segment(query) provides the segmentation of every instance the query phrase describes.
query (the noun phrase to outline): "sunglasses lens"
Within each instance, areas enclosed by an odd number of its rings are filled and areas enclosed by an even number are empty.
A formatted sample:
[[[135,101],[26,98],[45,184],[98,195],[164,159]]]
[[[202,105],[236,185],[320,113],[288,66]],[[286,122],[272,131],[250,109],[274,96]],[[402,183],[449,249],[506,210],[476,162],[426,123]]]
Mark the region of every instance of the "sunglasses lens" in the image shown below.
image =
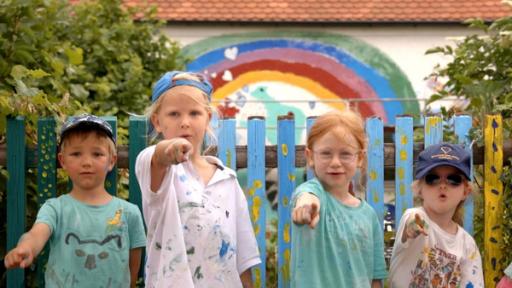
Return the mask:
[[[440,178],[438,175],[434,174],[427,174],[425,177],[425,183],[428,185],[434,185],[438,183]]]
[[[459,186],[463,181],[463,176],[462,176],[458,174],[451,174],[447,176],[446,177],[446,183],[452,186]],[[425,177],[425,183],[428,185],[436,185],[440,183],[441,179],[442,178],[438,175],[434,174],[427,174]]]
[[[457,186],[461,184],[463,180],[461,175],[455,174],[450,174],[452,175],[448,175],[446,179],[447,179],[447,181],[450,185]]]

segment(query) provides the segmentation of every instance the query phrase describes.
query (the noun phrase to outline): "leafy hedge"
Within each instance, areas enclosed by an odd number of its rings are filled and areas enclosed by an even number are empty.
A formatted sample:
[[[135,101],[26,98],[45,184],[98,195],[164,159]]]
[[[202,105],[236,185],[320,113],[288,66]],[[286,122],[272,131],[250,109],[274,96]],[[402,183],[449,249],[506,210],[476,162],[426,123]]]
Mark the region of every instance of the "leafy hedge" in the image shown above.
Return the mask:
[[[147,106],[152,82],[166,70],[180,68],[183,62],[177,58],[180,49],[177,43],[160,34],[158,29],[162,23],[152,19],[156,10],[152,6],[144,10],[122,9],[120,0],[107,0],[89,1],[71,6],[64,0],[10,0],[0,3],[0,80],[0,132],[5,131],[5,115],[23,115],[33,124],[39,116],[50,115],[58,115],[62,117],[82,111],[96,113],[102,115],[117,115],[121,120],[122,126],[129,113],[142,113]]]
[[[108,0],[86,1],[72,5],[66,0],[1,0],[0,5],[0,145],[5,143],[6,116],[24,116],[27,121],[28,139],[29,145],[35,142],[35,123],[40,116],[55,116],[63,120],[66,116],[86,112],[102,115],[114,115],[118,117],[119,143],[126,143],[128,117],[130,113],[142,114],[149,103],[152,83],[165,71],[182,68],[184,61],[178,57],[180,49],[177,43],[159,32],[163,22],[154,20],[155,8],[133,9],[121,8],[121,0]],[[27,224],[31,225],[37,211],[35,176],[30,170],[27,176]],[[0,166],[0,219],[6,219],[6,170]],[[5,255],[6,227],[4,221],[0,226],[0,259]],[[33,284],[33,273],[29,273],[28,285]],[[66,190],[66,184],[61,183],[62,191]],[[121,176],[120,185],[125,182]]]
[[[512,127],[512,15],[489,24],[477,19],[468,20],[467,22],[471,28],[478,29],[478,34],[473,35],[462,38],[455,46],[436,47],[426,53],[440,53],[451,58],[451,62],[444,66],[438,66],[432,76],[446,82],[443,89],[432,97],[431,101],[451,96],[461,97],[470,101],[464,111],[472,114],[476,127],[482,127],[486,114],[500,113],[503,117],[503,139],[511,139]],[[504,257],[500,267],[505,267],[512,262],[512,235],[512,177],[510,164],[512,159],[506,159],[508,164],[504,169],[502,179],[504,186],[503,245],[502,249]],[[476,199],[477,209],[475,224],[476,239],[482,247],[484,221],[483,216],[483,199]],[[483,132],[481,128],[476,128],[471,132],[478,145],[483,145]],[[458,111],[442,109],[444,114],[451,114]]]

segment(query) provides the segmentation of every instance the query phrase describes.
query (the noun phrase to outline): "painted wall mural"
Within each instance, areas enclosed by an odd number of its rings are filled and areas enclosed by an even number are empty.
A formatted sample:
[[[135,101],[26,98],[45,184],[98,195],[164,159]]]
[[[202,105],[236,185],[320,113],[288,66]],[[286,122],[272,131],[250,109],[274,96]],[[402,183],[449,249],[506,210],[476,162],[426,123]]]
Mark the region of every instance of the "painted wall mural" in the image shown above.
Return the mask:
[[[408,79],[394,63],[381,51],[360,40],[339,34],[311,32],[284,32],[262,32],[224,35],[208,38],[183,47],[184,56],[194,60],[187,65],[187,71],[201,72],[209,76],[215,89],[212,99],[225,117],[236,117],[240,142],[245,145],[247,116],[257,115],[266,116],[267,134],[267,144],[276,144],[276,136],[275,129],[278,115],[283,115],[291,112],[295,115],[296,133],[296,143],[304,143],[305,117],[319,115],[331,109],[344,109],[347,105],[359,111],[364,117],[377,116],[392,125],[397,114],[419,114],[419,106],[414,92]]]

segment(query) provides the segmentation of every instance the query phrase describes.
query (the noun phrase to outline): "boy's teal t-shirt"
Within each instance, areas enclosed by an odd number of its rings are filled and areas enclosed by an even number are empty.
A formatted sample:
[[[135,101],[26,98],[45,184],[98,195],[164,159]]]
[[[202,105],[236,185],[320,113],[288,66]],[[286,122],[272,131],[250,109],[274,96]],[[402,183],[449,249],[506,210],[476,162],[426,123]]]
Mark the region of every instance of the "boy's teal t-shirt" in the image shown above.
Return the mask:
[[[38,212],[36,223],[46,223],[50,227],[52,234],[49,240],[50,253],[45,272],[45,287],[129,287],[130,282],[129,261],[129,253],[130,249],[146,246],[146,241],[144,227],[140,211],[136,205],[115,197],[108,203],[100,206],[87,205],[78,201],[67,194],[47,201]]]
[[[291,287],[336,287],[359,288],[370,287],[373,279],[387,279],[387,273],[384,255],[383,230],[373,209],[363,199],[358,207],[345,206],[330,194],[324,190],[320,182],[315,178],[297,187],[292,197],[292,202],[294,207],[297,197],[302,193],[312,193],[320,199],[320,219],[314,230],[307,225],[292,225]]]

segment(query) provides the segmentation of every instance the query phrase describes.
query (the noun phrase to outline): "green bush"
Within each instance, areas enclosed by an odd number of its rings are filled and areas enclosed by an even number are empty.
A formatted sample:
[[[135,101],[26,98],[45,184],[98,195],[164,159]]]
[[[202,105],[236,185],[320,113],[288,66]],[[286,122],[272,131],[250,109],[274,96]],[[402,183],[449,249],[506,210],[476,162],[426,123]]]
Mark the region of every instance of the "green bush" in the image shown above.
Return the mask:
[[[154,19],[155,7],[140,9],[126,9],[121,6],[121,0],[84,1],[71,6],[68,0],[1,0],[0,5],[0,145],[5,143],[6,117],[24,116],[27,121],[27,141],[29,145],[34,145],[36,121],[39,117],[52,116],[62,121],[66,116],[86,112],[101,115],[113,115],[118,117],[118,126],[119,143],[126,144],[128,117],[130,113],[141,114],[150,103],[151,85],[166,70],[182,69],[184,62],[177,57],[181,49],[176,43],[160,33],[159,29],[163,23]],[[29,171],[27,177],[27,224],[31,225],[37,211],[34,171]],[[0,166],[0,215],[5,220],[6,206],[6,170]],[[6,228],[3,222],[0,227],[0,258],[5,255]],[[121,171],[120,187],[121,195],[126,194],[126,182]],[[61,178],[59,194],[67,189]],[[29,273],[28,286],[34,286],[31,278],[33,273]]]
[[[443,89],[431,97],[430,102],[450,96],[455,96],[467,99],[469,103],[464,111],[473,115],[474,128],[471,135],[479,146],[483,146],[483,133],[482,128],[486,114],[501,114],[503,118],[503,139],[511,139],[512,129],[512,15],[488,24],[478,19],[468,20],[467,22],[471,28],[478,29],[480,33],[462,38],[455,46],[437,47],[426,52],[429,53],[439,53],[451,58],[451,62],[443,66],[437,66],[432,76],[446,82]],[[503,268],[512,262],[512,254],[507,251],[512,251],[512,176],[509,166],[505,166],[502,176],[502,181],[504,186],[503,243],[502,249],[503,253],[502,263],[497,263]],[[483,197],[482,193],[475,200],[475,238],[480,247],[483,248]],[[481,187],[482,181],[482,167],[476,167],[476,176]],[[454,108],[450,110],[442,109],[443,114],[449,116],[457,112]],[[506,159],[508,164],[510,165],[512,159]]]

